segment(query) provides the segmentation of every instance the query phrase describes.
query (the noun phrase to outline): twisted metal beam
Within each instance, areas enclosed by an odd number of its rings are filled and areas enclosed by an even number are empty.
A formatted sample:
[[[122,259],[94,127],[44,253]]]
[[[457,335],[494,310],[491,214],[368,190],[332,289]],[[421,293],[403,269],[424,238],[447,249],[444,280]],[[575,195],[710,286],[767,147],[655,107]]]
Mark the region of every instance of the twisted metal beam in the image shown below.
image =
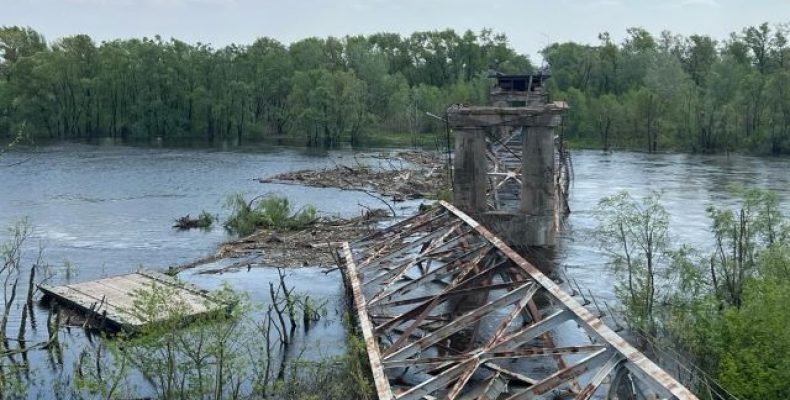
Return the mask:
[[[562,394],[578,399],[588,399],[605,391],[611,376],[623,370],[630,374],[643,390],[659,398],[697,400],[696,396],[613,331],[539,270],[475,220],[446,202],[440,202],[439,206],[343,247],[344,271],[353,295],[355,309],[364,338],[379,399],[533,399]],[[579,328],[586,332],[594,341],[576,340]]]

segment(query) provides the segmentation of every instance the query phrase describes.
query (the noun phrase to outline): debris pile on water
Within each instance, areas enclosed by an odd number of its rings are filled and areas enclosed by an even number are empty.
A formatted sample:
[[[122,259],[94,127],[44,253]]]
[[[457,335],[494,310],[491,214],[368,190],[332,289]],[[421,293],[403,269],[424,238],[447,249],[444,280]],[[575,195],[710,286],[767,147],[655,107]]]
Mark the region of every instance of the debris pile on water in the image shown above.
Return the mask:
[[[383,201],[390,209],[367,209],[360,216],[348,219],[324,217],[318,219],[305,228],[292,230],[259,229],[251,235],[223,244],[214,255],[169,269],[169,274],[176,274],[181,271],[221,260],[235,260],[229,264],[201,270],[201,274],[222,273],[258,267],[293,267],[314,266],[330,268],[338,264],[336,257],[336,246],[345,241],[355,241],[379,227],[379,222],[395,214],[394,207],[379,196],[387,197],[394,201],[436,197],[441,187],[446,187],[448,174],[441,154],[433,152],[399,152],[394,154],[381,153],[365,157],[369,160],[364,163],[357,159],[354,166],[338,165],[329,169],[292,171],[258,180],[263,183],[271,182],[320,187],[331,187],[346,190],[360,190]],[[370,160],[377,160],[379,165],[371,166]]]
[[[196,229],[195,228],[207,229],[211,227],[216,218],[212,215],[204,211],[197,216],[199,217],[193,218],[188,214],[185,216],[175,219],[173,227],[180,230]]]
[[[403,201],[411,199],[430,198],[436,197],[438,188],[446,186],[447,178],[447,168],[439,153],[428,152],[400,152],[393,155],[381,153],[370,157],[381,161],[379,166],[374,167],[357,162],[355,166],[343,165],[338,165],[333,168],[317,170],[303,170],[283,173],[258,180],[263,183],[280,183],[295,184],[319,187],[329,187],[354,190],[372,191],[396,201]]]
[[[383,209],[368,209],[359,216],[350,219],[323,217],[304,229],[280,232],[268,229],[260,229],[248,236],[228,242],[220,246],[216,254],[190,263],[169,268],[169,275],[222,259],[237,259],[238,261],[220,268],[202,270],[200,274],[228,272],[256,267],[292,267],[315,266],[328,268],[337,265],[335,247],[344,241],[360,238],[370,233],[378,227],[378,223],[390,217],[389,212]]]

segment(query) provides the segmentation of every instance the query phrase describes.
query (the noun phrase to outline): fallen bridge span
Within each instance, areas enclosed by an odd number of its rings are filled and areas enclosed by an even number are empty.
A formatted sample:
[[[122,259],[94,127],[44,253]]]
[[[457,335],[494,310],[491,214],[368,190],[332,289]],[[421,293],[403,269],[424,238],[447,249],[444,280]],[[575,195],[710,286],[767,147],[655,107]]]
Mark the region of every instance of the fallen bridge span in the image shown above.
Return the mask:
[[[620,398],[623,389],[633,398],[697,399],[695,395],[612,330],[536,267],[474,219],[445,201],[438,206],[343,247],[344,272],[364,338],[379,399],[451,399]],[[564,332],[581,331],[588,335],[559,335]]]

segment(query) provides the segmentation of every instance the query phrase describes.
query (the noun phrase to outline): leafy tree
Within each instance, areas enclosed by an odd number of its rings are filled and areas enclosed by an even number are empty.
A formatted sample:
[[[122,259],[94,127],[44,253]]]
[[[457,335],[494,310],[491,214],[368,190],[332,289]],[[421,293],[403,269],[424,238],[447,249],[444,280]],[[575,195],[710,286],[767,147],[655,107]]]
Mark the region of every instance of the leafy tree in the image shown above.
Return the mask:
[[[58,39],[48,46],[41,36],[30,28],[2,27],[0,37],[0,135],[10,137],[25,122],[32,136],[63,139],[109,137],[127,140],[179,139],[202,139],[210,142],[273,138],[280,140],[292,138],[312,146],[332,146],[343,140],[360,145],[368,132],[440,131],[444,128],[422,117],[424,112],[442,113],[451,102],[484,102],[488,83],[483,77],[491,68],[509,72],[529,72],[532,68],[529,59],[510,48],[506,37],[488,30],[458,34],[451,30],[415,33],[407,38],[396,34],[301,39],[287,47],[271,38],[261,38],[249,45],[231,45],[216,49],[203,43],[190,44],[158,37],[96,43],[84,34]],[[418,89],[423,84],[432,90]]]
[[[784,398],[788,396],[788,360],[790,356],[790,336],[785,328],[790,321],[787,305],[790,290],[790,231],[787,219],[781,214],[775,193],[751,189],[737,189],[739,204],[729,207],[708,207],[711,224],[711,240],[716,244],[709,257],[698,256],[704,253],[687,247],[673,248],[668,239],[668,217],[655,194],[638,201],[623,193],[602,200],[597,211],[601,222],[596,234],[618,275],[616,292],[624,307],[626,319],[642,338],[660,350],[657,354],[673,354],[671,364],[679,353],[690,356],[695,364],[719,383],[706,382],[708,378],[697,377],[703,393],[712,386],[721,385],[725,390],[742,399]],[[680,359],[682,364],[689,364],[688,360]]]
[[[789,398],[790,388],[787,383],[790,379],[790,332],[787,328],[790,323],[790,310],[787,306],[790,302],[790,284],[785,280],[764,279],[751,282],[746,286],[741,307],[727,310],[723,315],[720,330],[722,348],[717,349],[721,358],[717,375],[723,385],[740,398],[748,399]],[[790,259],[785,259],[784,264],[790,263]]]
[[[297,126],[307,134],[309,146],[322,144],[330,146],[340,141],[340,136],[348,134],[354,142],[362,130],[366,115],[364,100],[365,84],[351,73],[342,71],[334,72],[320,69],[314,70],[297,72],[293,78],[293,86],[289,98],[289,106],[295,118]]]
[[[0,27],[0,56],[3,60],[0,64],[0,75],[6,80],[10,80],[13,71],[11,70],[15,63],[24,58],[29,57],[37,53],[46,49],[46,43],[42,35],[28,27],[6,26]]]
[[[775,194],[752,189],[739,189],[738,192],[742,198],[740,206],[736,209],[709,207],[707,212],[712,222],[712,229],[716,243],[716,252],[711,256],[710,263],[711,280],[713,289],[720,301],[729,306],[737,307],[741,305],[744,288],[748,281],[761,273],[759,268],[761,253],[786,241],[788,237],[787,229],[783,222],[783,217],[778,208],[778,200]]]
[[[609,94],[605,94],[598,98],[593,100],[590,105],[593,118],[593,122],[596,129],[599,134],[602,145],[602,150],[606,152],[610,150],[612,140],[612,136],[616,129],[616,125],[622,108],[616,96]]]
[[[656,308],[669,294],[661,289],[661,282],[669,279],[675,271],[669,237],[669,215],[660,204],[660,195],[655,192],[640,200],[635,199],[626,192],[621,192],[613,196],[602,199],[597,208],[599,223],[595,236],[599,241],[600,246],[609,256],[609,263],[617,275],[623,278],[615,284],[616,294],[624,306],[628,322],[639,331],[655,334],[660,320],[657,315]]]
[[[641,28],[629,28],[624,42],[615,44],[608,33],[599,34],[599,45],[592,46],[569,42],[552,44],[542,51],[550,66],[553,77],[554,98],[568,101],[571,105],[584,105],[583,109],[570,111],[565,136],[584,145],[605,148],[613,146],[639,148],[651,152],[666,148],[706,152],[725,151],[744,151],[777,155],[787,153],[790,136],[786,128],[785,109],[788,103],[785,93],[785,78],[788,62],[787,25],[772,26],[761,24],[732,34],[723,41],[703,35],[680,36],[664,30],[658,37]],[[597,120],[609,104],[598,106],[594,102],[604,99],[603,95],[614,95],[623,108],[619,123],[611,123],[615,131],[603,136],[600,129],[590,129],[589,122]]]
[[[445,127],[423,113],[443,114],[447,106],[455,102],[486,103],[489,72],[526,73],[535,71],[529,59],[513,50],[506,36],[489,30],[457,32],[450,30],[416,32],[408,36],[387,33],[339,38],[307,38],[286,46],[270,38],[261,38],[249,45],[231,45],[216,49],[201,43],[191,44],[159,37],[95,42],[85,35],[60,38],[49,45],[31,28],[0,27],[0,136],[11,137],[24,124],[31,136],[60,139],[110,137],[128,140],[185,139],[238,142],[271,138],[317,146],[332,146],[344,140],[360,145],[370,133],[441,132]],[[549,44],[542,52],[553,77],[548,83],[553,99],[568,101],[573,107],[566,121],[565,136],[586,146],[639,148],[648,151],[675,149],[707,152],[739,150],[781,155],[790,151],[787,110],[788,25],[763,25],[745,28],[720,41],[705,35],[680,36],[667,31],[654,35],[642,28],[628,28],[626,40],[616,44],[608,33],[601,33],[595,46],[570,42]],[[616,119],[605,118],[614,100],[621,106]]]
[[[691,35],[689,38],[689,44],[686,56],[683,60],[686,70],[697,85],[704,87],[708,77],[712,65],[718,60],[717,51],[717,42],[709,36],[699,35]]]

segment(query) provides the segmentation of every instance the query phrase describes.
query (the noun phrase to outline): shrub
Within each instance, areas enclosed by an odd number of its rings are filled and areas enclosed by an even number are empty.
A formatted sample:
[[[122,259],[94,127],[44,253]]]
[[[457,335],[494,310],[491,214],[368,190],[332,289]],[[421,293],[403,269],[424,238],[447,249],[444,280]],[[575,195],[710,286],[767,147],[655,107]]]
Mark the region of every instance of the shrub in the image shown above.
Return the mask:
[[[240,194],[235,194],[228,197],[225,206],[232,210],[232,214],[226,221],[224,225],[229,231],[243,236],[253,233],[256,229],[263,228],[278,230],[299,230],[311,225],[316,220],[317,212],[313,206],[307,206],[293,213],[292,206],[287,198],[276,196],[268,196],[260,198],[256,198],[249,202]]]
[[[203,228],[210,228],[214,222],[215,221],[215,217],[209,213],[205,211],[202,211],[200,215],[199,213],[198,220],[198,227]]]

